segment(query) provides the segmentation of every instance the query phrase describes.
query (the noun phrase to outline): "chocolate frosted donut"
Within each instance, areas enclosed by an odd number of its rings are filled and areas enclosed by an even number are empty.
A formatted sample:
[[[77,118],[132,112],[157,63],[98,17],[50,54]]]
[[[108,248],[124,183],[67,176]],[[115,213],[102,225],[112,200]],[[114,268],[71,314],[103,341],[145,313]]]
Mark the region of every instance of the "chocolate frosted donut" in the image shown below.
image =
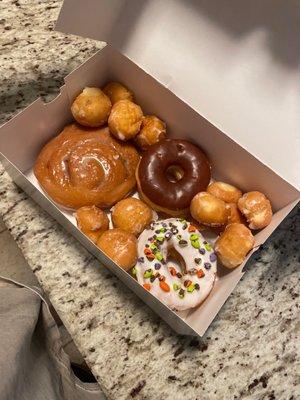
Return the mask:
[[[143,200],[157,211],[161,211],[174,216],[183,215],[187,213],[192,199],[197,193],[206,189],[211,179],[211,174],[209,161],[203,151],[195,145],[185,140],[173,139],[166,139],[149,147],[142,157],[137,170],[137,180],[139,192]]]

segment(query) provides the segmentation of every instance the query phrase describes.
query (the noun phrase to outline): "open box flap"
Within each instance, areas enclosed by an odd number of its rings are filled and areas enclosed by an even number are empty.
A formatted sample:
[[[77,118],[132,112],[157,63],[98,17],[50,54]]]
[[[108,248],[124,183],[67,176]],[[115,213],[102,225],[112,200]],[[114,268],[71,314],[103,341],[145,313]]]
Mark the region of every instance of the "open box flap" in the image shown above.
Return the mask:
[[[300,147],[300,116],[297,105],[300,101],[300,48],[291,44],[300,33],[300,26],[294,18],[300,11],[300,4],[278,7],[270,7],[269,1],[263,3],[257,1],[257,7],[251,2],[235,2],[229,6],[216,1],[150,0],[65,0],[55,29],[65,32],[109,42],[178,96],[275,171],[295,187],[300,187],[300,159],[297,152]],[[273,42],[277,37],[276,48]]]

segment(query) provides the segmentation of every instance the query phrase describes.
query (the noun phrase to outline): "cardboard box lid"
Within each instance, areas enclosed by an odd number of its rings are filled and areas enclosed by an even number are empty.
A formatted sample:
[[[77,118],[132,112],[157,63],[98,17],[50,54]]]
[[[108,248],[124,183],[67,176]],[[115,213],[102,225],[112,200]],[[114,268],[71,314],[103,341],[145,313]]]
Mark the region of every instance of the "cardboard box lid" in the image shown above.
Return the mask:
[[[300,189],[300,115],[299,111],[300,97],[300,44],[296,39],[300,34],[300,27],[295,17],[300,12],[300,4],[277,7],[272,7],[269,1],[263,2],[227,2],[196,0],[183,1],[177,0],[65,0],[56,26],[57,30],[108,42],[131,59],[207,119],[294,186]]]

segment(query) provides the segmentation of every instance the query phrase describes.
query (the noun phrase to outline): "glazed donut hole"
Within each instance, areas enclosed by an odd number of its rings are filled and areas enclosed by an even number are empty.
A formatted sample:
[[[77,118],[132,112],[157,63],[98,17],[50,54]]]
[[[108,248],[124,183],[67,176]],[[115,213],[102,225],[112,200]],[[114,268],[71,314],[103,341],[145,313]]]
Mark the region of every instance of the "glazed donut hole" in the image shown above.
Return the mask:
[[[129,140],[133,138],[137,135],[140,130],[143,118],[143,113],[141,107],[129,100],[121,100],[116,103],[113,106],[108,120],[108,124],[111,134],[121,141],[125,141]]]
[[[137,236],[149,225],[153,218],[153,212],[150,207],[140,200],[136,198],[131,197],[122,200],[117,203],[112,209],[112,221],[115,228],[120,228],[133,234]]]
[[[218,182],[213,182],[208,186],[207,191],[207,192],[216,197],[222,200],[227,203],[237,203],[242,194],[241,190],[227,183],[216,181]]]
[[[218,227],[226,225],[228,221],[228,217],[229,213],[228,206],[224,201],[206,192],[201,192],[196,194],[192,200],[190,207],[190,211],[193,218],[201,224],[206,225],[212,227]]]
[[[255,241],[253,236],[250,230],[244,224],[236,223],[232,223],[225,228],[224,232],[220,235],[215,244],[214,249],[222,264],[227,268],[232,269],[237,267],[242,263],[249,252],[253,249]]]
[[[166,137],[166,123],[161,120],[157,117],[153,115],[149,116],[145,116],[143,119],[140,131],[136,137],[136,141],[137,145],[142,149],[140,150],[146,150],[150,146],[158,142]]]
[[[119,82],[110,82],[106,84],[106,85],[103,89],[103,91],[109,98],[113,106],[116,102],[117,102],[121,100],[127,100],[132,101],[134,100],[134,96],[131,90],[130,90]]]
[[[244,194],[238,201],[238,207],[241,212],[246,218],[250,228],[254,230],[261,229],[267,226],[271,221],[273,213],[270,201],[267,198],[263,193],[257,191],[253,191]]]
[[[85,206],[80,208],[76,211],[74,215],[76,219],[78,228],[84,233],[85,233],[95,244],[103,232],[109,229],[109,220],[105,212],[95,206]]]
[[[86,87],[75,99],[71,107],[71,111],[75,120],[80,124],[84,126],[91,127],[99,127],[103,125],[107,122],[112,107],[111,102],[109,98],[101,89],[93,87]]]
[[[239,210],[237,204],[233,203],[229,203],[228,206],[228,225],[232,223],[238,223],[245,224],[246,222],[245,218],[244,217]]]
[[[124,270],[128,271],[136,264],[137,258],[137,240],[135,236],[131,233],[118,228],[105,231],[100,237],[97,242],[97,246],[110,258]]]

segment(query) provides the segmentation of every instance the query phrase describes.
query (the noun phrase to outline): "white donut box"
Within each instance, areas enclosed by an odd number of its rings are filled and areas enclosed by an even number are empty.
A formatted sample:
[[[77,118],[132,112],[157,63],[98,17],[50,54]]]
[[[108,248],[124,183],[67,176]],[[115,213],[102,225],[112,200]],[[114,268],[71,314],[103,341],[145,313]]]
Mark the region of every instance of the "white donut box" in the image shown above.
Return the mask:
[[[0,128],[0,152],[1,160],[13,180],[62,225],[177,332],[181,334],[202,336],[243,275],[246,263],[252,255],[265,241],[299,201],[300,172],[300,114],[296,104],[300,105],[300,72],[281,63],[274,62],[267,40],[267,32],[260,29],[239,36],[220,24],[218,18],[213,19],[214,11],[203,1],[159,0],[65,0],[55,29],[63,32],[106,41],[108,44],[67,76],[58,96],[46,105],[40,98]],[[259,190],[266,194],[272,202],[274,213],[271,225],[255,234],[255,248],[240,267],[225,273],[219,273],[212,292],[200,307],[185,313],[176,313],[163,304],[106,256],[83,234],[79,231],[71,214],[63,211],[45,195],[32,174],[32,168],[42,146],[61,131],[72,119],[70,108],[73,98],[86,86],[102,86],[109,80],[121,81],[134,92],[136,100],[146,114],[155,114],[167,122],[168,136],[188,139],[202,147],[212,162],[214,179],[232,183],[244,191]],[[222,10],[215,10],[216,16],[222,14]]]

